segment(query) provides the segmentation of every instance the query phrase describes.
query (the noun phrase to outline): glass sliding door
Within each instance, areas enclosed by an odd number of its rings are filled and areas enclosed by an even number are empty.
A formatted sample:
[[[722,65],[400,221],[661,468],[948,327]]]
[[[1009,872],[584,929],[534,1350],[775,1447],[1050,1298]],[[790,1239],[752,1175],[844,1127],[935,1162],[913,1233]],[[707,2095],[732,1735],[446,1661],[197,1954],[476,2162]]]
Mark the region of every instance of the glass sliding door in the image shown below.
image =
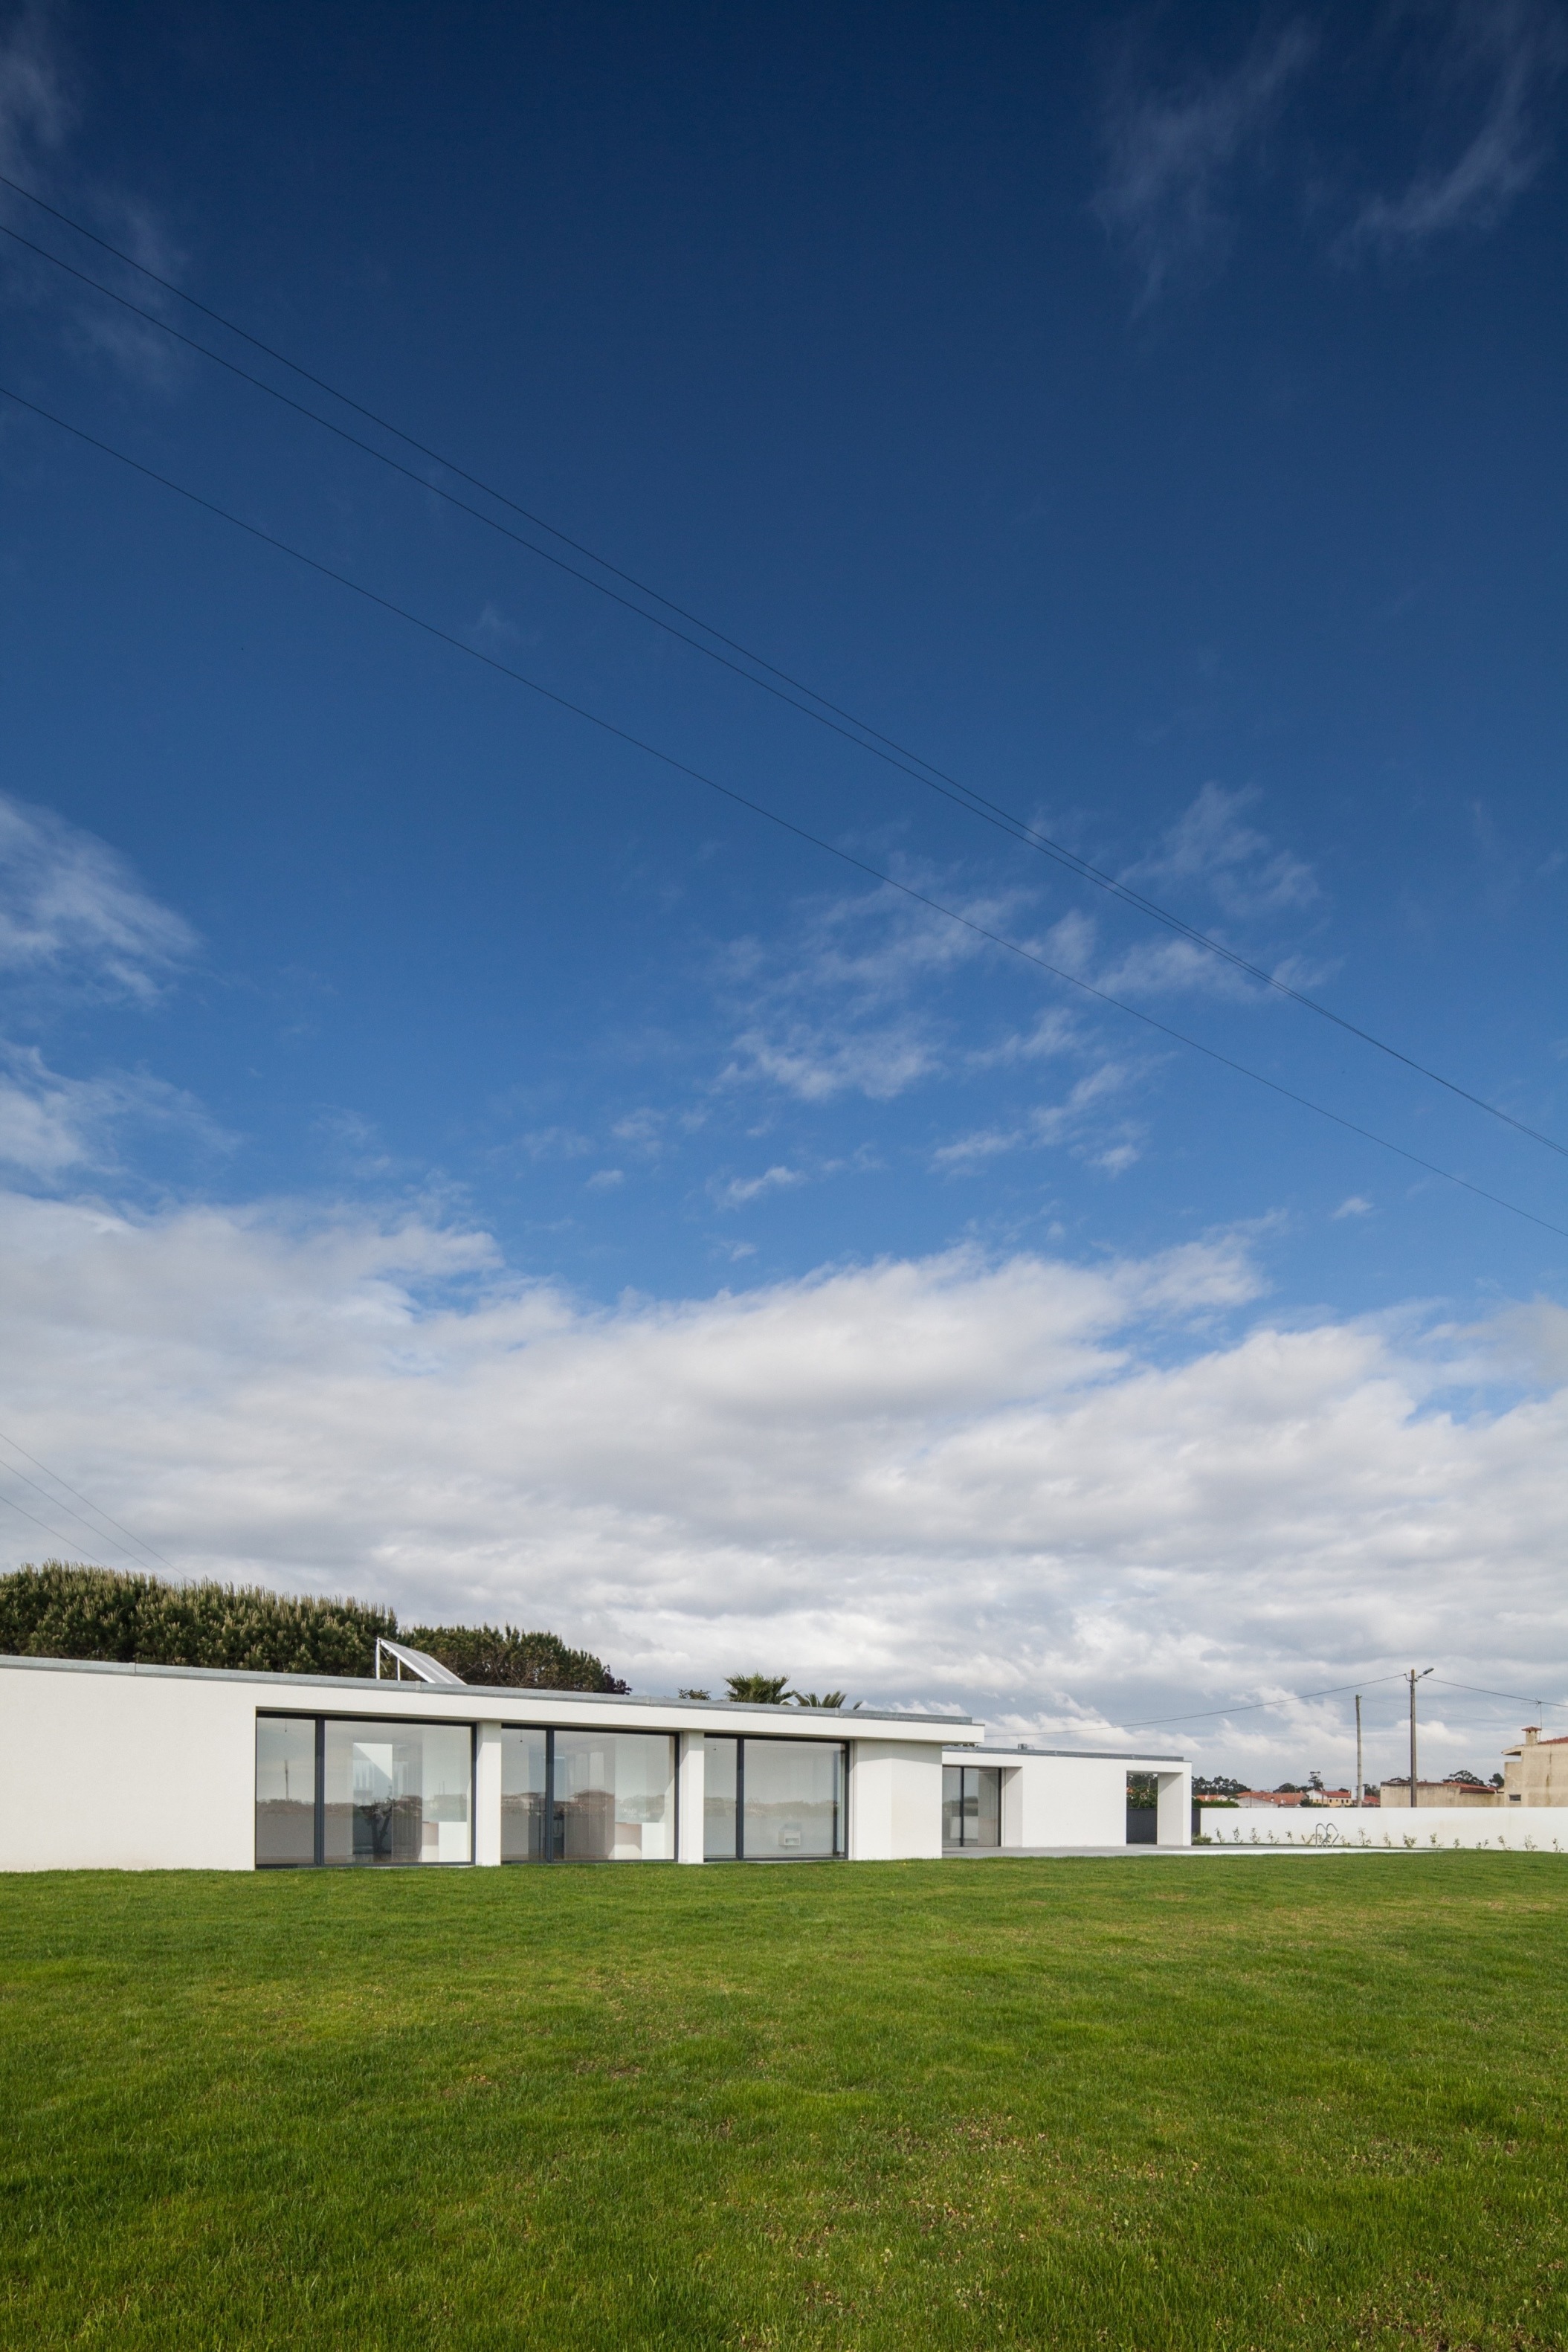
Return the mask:
[[[944,1846],[957,1846],[963,1844],[963,1769],[945,1766],[943,1771],[942,1839]]]
[[[969,1847],[1000,1848],[1000,1768],[943,1767],[943,1845],[947,1848]]]
[[[309,1865],[316,1861],[317,1726],[315,1718],[258,1715],[256,1720],[256,1861],[258,1867]]]
[[[558,1731],[553,1735],[555,1858],[569,1860],[674,1860],[674,1739],[668,1735]]]
[[[471,1862],[472,1728],[467,1725],[412,1724],[386,1718],[360,1721],[328,1718],[325,1722],[323,1862],[369,1866]]]
[[[745,1859],[831,1858],[840,1853],[844,1750],[836,1743],[747,1738],[744,1744],[744,1795],[741,1851]]]
[[[676,1851],[674,1739],[669,1735],[602,1731],[584,1732],[508,1727],[502,1731],[503,1862],[674,1860]]]
[[[974,1843],[982,1848],[998,1848],[1000,1844],[1000,1793],[1001,1773],[999,1768],[970,1768],[973,1778],[977,1784],[973,1819]],[[970,1819],[967,1807],[966,1822],[967,1828]]]
[[[502,1821],[501,1858],[503,1863],[547,1860],[548,1783],[548,1733],[543,1729],[505,1727],[501,1735],[502,1771]]]
[[[846,1747],[839,1742],[709,1736],[706,1740],[705,1852],[706,1860],[780,1860],[841,1857],[846,1851]]]
[[[707,1735],[705,1743],[705,1860],[736,1860],[737,1850],[737,1758],[739,1743],[734,1737]]]
[[[256,1717],[256,1822],[257,1866],[467,1864],[473,1860],[473,1725],[262,1714]]]

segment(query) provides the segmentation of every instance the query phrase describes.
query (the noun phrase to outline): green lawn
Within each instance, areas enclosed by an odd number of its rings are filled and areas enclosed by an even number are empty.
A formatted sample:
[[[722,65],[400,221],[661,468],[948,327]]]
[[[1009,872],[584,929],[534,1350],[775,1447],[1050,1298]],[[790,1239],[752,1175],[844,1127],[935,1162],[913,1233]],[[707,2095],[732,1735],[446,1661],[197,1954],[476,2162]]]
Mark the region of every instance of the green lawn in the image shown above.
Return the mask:
[[[6,2346],[386,2347],[1136,2347],[1568,2346],[1564,2033],[1568,2012],[1568,1861],[1492,1854],[1237,1857],[887,1865],[0,1879],[0,2109],[5,2123],[0,2327]]]

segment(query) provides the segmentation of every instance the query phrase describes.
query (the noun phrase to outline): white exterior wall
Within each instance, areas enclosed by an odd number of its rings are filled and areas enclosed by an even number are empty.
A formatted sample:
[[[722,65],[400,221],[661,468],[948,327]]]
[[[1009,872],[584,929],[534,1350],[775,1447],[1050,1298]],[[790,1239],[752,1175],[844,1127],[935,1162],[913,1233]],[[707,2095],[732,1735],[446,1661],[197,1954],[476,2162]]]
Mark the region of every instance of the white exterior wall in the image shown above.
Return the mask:
[[[1339,1847],[1423,1851],[1454,1849],[1557,1852],[1568,1855],[1568,1808],[1426,1808],[1311,1809],[1204,1807],[1199,1816],[1203,1834],[1219,1844]]]
[[[1163,1846],[1189,1846],[1192,1838],[1191,1786],[1190,1766],[1184,1765],[1179,1769],[1158,1772],[1156,1781],[1157,1810],[1156,1842]]]
[[[1150,1772],[1157,1777],[1156,1832],[1160,1845],[1185,1846],[1191,1843],[1191,1766],[1180,1759],[1129,1755],[1101,1755],[949,1747],[945,1763],[1001,1769],[1001,1849],[1115,1847],[1126,1844],[1126,1782],[1129,1772]]]
[[[502,1773],[501,1723],[494,1721],[480,1721],[476,1727],[473,1799],[474,1811],[474,1862],[486,1865],[499,1865],[501,1859],[502,1830]]]
[[[557,1693],[51,1661],[0,1659],[0,1871],[75,1868],[254,1868],[256,1716],[262,1711],[475,1725],[475,1857],[480,1864],[500,1864],[502,1728],[508,1724],[675,1734],[681,1860],[703,1861],[706,1729],[769,1738],[851,1739],[850,1852],[855,1855],[857,1805],[862,1803],[868,1854],[939,1854],[942,1745],[953,1736],[953,1719],[886,1717],[890,1738],[855,1738],[852,1727],[877,1717]],[[858,1783],[858,1755],[873,1769]]]
[[[677,1859],[683,1864],[702,1864],[705,1859],[706,1790],[706,1736],[700,1732],[683,1732],[677,1736]]]
[[[1026,1846],[1120,1845],[1126,1842],[1126,1767],[1119,1761],[1097,1759],[1034,1759],[1017,1768],[1020,1787],[1020,1843]]]
[[[157,1679],[129,1674],[11,1670],[0,1675],[0,1865],[10,1871],[68,1868],[251,1869],[255,1859],[255,1698],[226,1682]]]
[[[852,1860],[941,1858],[942,1749],[937,1746],[904,1741],[855,1738],[850,1748],[849,1851]]]

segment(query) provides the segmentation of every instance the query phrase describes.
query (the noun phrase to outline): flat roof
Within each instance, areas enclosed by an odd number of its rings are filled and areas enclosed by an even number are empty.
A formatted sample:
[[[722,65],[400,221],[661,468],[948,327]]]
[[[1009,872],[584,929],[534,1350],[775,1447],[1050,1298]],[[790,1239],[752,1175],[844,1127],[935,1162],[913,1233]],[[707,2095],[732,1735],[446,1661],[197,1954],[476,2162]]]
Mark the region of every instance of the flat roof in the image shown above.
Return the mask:
[[[310,1672],[287,1673],[259,1669],[218,1669],[145,1663],[0,1655],[0,1668],[180,1678],[207,1682],[257,1683],[290,1689],[328,1688],[352,1693],[397,1690],[426,1699],[529,1700],[622,1708],[677,1708],[695,1713],[775,1716],[786,1721],[810,1720],[815,1723],[917,1723],[950,1727],[956,1731],[979,1726],[965,1715],[863,1707],[826,1710],[783,1704],[564,1690],[522,1685],[427,1684],[410,1678],[330,1675]]]
[[[982,1757],[996,1760],[1028,1756],[1089,1760],[1111,1760],[1135,1764],[1184,1764],[1188,1760],[1185,1756],[1142,1749],[1132,1751],[1087,1750],[1081,1748],[1048,1748],[1021,1743],[1003,1745],[976,1743],[962,1749],[967,1758]]]

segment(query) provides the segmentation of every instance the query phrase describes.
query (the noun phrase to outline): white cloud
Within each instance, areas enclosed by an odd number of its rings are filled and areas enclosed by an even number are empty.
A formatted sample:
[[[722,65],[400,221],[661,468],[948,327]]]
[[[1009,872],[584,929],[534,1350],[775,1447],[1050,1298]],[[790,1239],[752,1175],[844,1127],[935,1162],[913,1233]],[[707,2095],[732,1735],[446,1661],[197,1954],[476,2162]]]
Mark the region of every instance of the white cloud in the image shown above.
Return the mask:
[[[1438,81],[1450,96],[1480,90],[1480,118],[1456,157],[1418,173],[1398,196],[1377,196],[1364,206],[1351,230],[1347,245],[1376,247],[1385,252],[1416,247],[1442,236],[1492,228],[1539,173],[1549,149],[1542,119],[1551,93],[1568,63],[1568,37],[1560,10],[1546,0],[1472,0],[1451,14],[1437,66]]]
[[[643,1107],[614,1122],[611,1130],[617,1140],[649,1158],[656,1157],[663,1149],[668,1115],[664,1110]]]
[[[984,938],[886,887],[815,903],[783,953],[769,954],[755,940],[734,943],[727,956],[729,978],[744,989],[744,1025],[735,1036],[735,1058],[722,1073],[722,1083],[761,1082],[779,1087],[803,1101],[821,1103],[852,1092],[885,1102],[946,1070],[949,1056],[946,1017],[911,1005],[923,989],[940,983],[988,951]],[[1025,894],[955,890],[950,902],[969,921],[1005,934],[1026,902]]]
[[[1106,1059],[1083,1076],[1059,1103],[1035,1106],[1020,1121],[1009,1127],[992,1126],[957,1139],[932,1152],[933,1168],[949,1173],[969,1173],[999,1155],[1019,1149],[1071,1145],[1078,1157],[1117,1175],[1138,1158],[1141,1137],[1124,1119],[1108,1135],[1103,1122],[1106,1104],[1124,1092],[1134,1074],[1126,1064]]]
[[[1047,1007],[1027,1031],[1007,1036],[997,1045],[969,1055],[969,1066],[977,1069],[1004,1066],[1022,1061],[1051,1058],[1082,1047],[1082,1032],[1071,1014],[1061,1007]]]
[[[0,171],[36,189],[48,185],[46,158],[60,148],[78,119],[57,34],[65,10],[47,4],[22,8],[0,38]],[[11,297],[59,313],[68,341],[78,351],[105,355],[145,384],[162,385],[182,374],[185,362],[177,347],[152,324],[7,244],[0,263]],[[71,208],[94,215],[112,243],[141,268],[130,269],[99,250],[89,263],[89,274],[154,316],[168,314],[172,299],[141,269],[170,281],[178,278],[183,261],[155,214],[141,198],[129,198],[101,185],[75,191]],[[10,217],[36,228],[37,217],[1,190]]]
[[[569,1128],[554,1125],[549,1127],[526,1130],[510,1139],[503,1149],[505,1154],[520,1156],[534,1163],[579,1158],[591,1154],[595,1148],[592,1139]]]
[[[0,1302],[11,1360],[28,1368],[6,1425],[21,1442],[188,1570],[392,1598],[401,1609],[553,1623],[654,1689],[764,1665],[910,1703],[972,1702],[998,1720],[1095,1734],[1166,1711],[1348,1681],[1421,1653],[1458,1681],[1549,1691],[1568,1659],[1568,1606],[1561,1586],[1568,1410],[1562,1309],[1499,1328],[1484,1378],[1524,1350],[1552,1381],[1488,1410],[1441,1387],[1487,1357],[1487,1334],[1433,1335],[1342,1321],[1285,1329],[1257,1315],[1258,1276],[1239,1247],[1222,1243],[1092,1265],[964,1253],[833,1270],[742,1294],[600,1309],[507,1278],[483,1235],[351,1217],[316,1225],[204,1209],[143,1219],[0,1195]],[[1323,1709],[1301,1708],[1296,1734],[1272,1717],[1180,1735],[1207,1757],[1332,1766]],[[13,1556],[33,1556],[37,1534],[16,1521]]]
[[[128,862],[106,843],[55,814],[0,793],[0,971],[150,1002],[177,966],[195,952],[198,941],[187,922],[142,889]]]
[[[1158,851],[1127,870],[1124,879],[1202,886],[1233,916],[1253,919],[1310,905],[1320,896],[1312,868],[1291,852],[1275,849],[1266,835],[1242,819],[1241,813],[1260,798],[1254,788],[1228,792],[1211,780],[1166,834]]]
[[[727,1181],[716,1180],[712,1189],[716,1204],[724,1209],[744,1206],[770,1192],[794,1188],[808,1181],[803,1171],[778,1163],[756,1177],[733,1179]]]
[[[804,1102],[821,1103],[853,1091],[875,1101],[889,1101],[941,1066],[932,1045],[912,1023],[872,1030],[842,1031],[795,1023],[772,1034],[760,1026],[745,1031],[735,1039],[736,1058],[723,1072],[724,1083],[762,1079],[777,1085]]]
[[[56,147],[68,131],[73,115],[49,36],[50,9],[35,5],[22,8],[0,40],[0,167],[10,176],[26,178],[37,150]]]
[[[37,1050],[0,1042],[0,1165],[47,1184],[89,1171],[105,1172],[118,1166],[117,1137],[128,1126],[178,1128],[210,1149],[226,1149],[230,1140],[206,1117],[193,1099],[176,1088],[144,1075],[116,1072],[85,1080],[69,1078],[49,1068]]]
[[[1372,1213],[1373,1203],[1363,1196],[1350,1195],[1332,1213],[1336,1220],[1354,1217],[1358,1218]]]
[[[1125,71],[1108,114],[1105,135],[1108,168],[1094,207],[1105,227],[1126,245],[1143,279],[1142,300],[1151,303],[1178,281],[1205,274],[1223,255],[1231,236],[1226,182],[1241,162],[1257,152],[1287,91],[1314,54],[1315,36],[1305,25],[1293,21],[1270,33],[1260,33],[1240,62],[1229,73],[1196,72],[1176,89],[1140,88]]]

